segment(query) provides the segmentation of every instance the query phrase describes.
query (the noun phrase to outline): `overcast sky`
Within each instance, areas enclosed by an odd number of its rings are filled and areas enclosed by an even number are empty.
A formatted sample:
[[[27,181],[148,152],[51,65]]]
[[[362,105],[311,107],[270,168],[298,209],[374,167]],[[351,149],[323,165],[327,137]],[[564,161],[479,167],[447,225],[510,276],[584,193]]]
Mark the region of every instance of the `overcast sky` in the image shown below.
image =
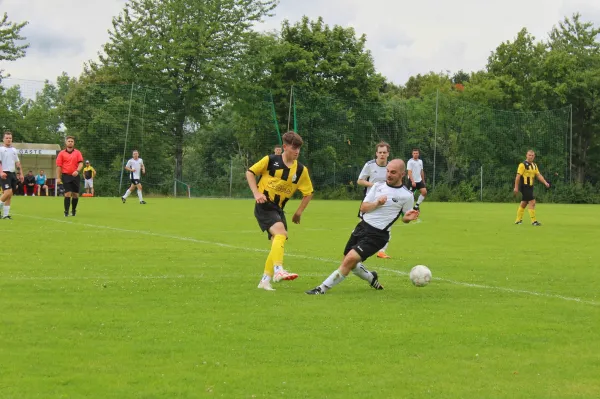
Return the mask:
[[[483,68],[489,55],[501,42],[513,39],[521,28],[525,27],[539,39],[544,39],[552,27],[565,16],[569,16],[578,11],[586,21],[591,21],[600,27],[600,0],[504,0],[500,1],[464,0],[281,0],[275,15],[256,29],[265,30],[278,29],[282,20],[298,21],[304,14],[314,19],[321,15],[328,25],[352,26],[358,34],[367,34],[367,47],[372,52],[378,71],[395,83],[404,84],[409,77],[418,73],[465,70],[472,71]],[[17,61],[0,63],[0,67],[17,79],[40,80],[48,79],[52,81],[65,70],[71,76],[79,76],[85,61],[97,58],[97,53],[108,38],[107,30],[111,28],[111,19],[123,9],[126,0],[0,0],[0,12],[7,12],[11,21],[30,21],[22,32],[31,44],[26,57]]]

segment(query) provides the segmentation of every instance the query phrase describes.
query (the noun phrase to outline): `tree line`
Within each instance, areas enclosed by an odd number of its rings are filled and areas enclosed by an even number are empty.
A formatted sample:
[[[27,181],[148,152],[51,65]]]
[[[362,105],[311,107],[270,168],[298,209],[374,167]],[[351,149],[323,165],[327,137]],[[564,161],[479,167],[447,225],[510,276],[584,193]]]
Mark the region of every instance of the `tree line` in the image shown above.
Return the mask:
[[[121,169],[123,151],[143,146],[145,161],[157,164],[156,183],[175,178],[200,188],[226,176],[233,160],[241,168],[256,160],[278,142],[276,130],[294,126],[308,139],[303,161],[317,174],[335,163],[339,170],[364,163],[372,145],[381,139],[390,140],[402,156],[411,145],[426,147],[430,156],[435,145],[440,169],[435,173],[439,183],[456,186],[467,180],[475,188],[475,169],[489,164],[499,187],[505,173],[513,173],[523,147],[532,143],[550,155],[547,164],[562,183],[597,184],[600,177],[600,55],[599,28],[576,13],[558,22],[543,40],[537,40],[524,28],[492,51],[482,71],[431,72],[410,77],[404,85],[393,84],[376,70],[372,54],[367,49],[367,35],[357,35],[354,29],[328,25],[322,18],[285,21],[276,32],[256,32],[251,28],[263,18],[277,11],[277,0],[241,0],[215,1],[170,0],[161,2],[130,0],[113,20],[109,38],[98,58],[87,63],[79,77],[59,76],[54,84],[48,81],[34,99],[24,99],[18,87],[0,88],[0,118],[4,128],[14,131],[16,141],[60,143],[66,133],[76,136],[80,147],[99,163],[99,169],[114,174]],[[12,60],[25,56],[27,46],[19,33],[27,22],[11,23],[5,14],[0,26],[0,60]],[[290,104],[290,91],[293,86],[296,96]],[[431,112],[436,106],[445,112],[436,114]],[[432,144],[434,126],[438,137]]]

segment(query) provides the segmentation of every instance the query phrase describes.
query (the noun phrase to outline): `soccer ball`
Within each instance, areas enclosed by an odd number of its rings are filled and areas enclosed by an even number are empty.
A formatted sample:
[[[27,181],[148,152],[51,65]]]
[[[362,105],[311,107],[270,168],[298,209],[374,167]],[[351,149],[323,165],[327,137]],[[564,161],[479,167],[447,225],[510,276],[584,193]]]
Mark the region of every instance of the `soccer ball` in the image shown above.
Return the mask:
[[[432,274],[429,268],[423,265],[417,265],[412,268],[409,275],[412,282],[415,286],[420,287],[426,286],[430,281],[432,277]]]

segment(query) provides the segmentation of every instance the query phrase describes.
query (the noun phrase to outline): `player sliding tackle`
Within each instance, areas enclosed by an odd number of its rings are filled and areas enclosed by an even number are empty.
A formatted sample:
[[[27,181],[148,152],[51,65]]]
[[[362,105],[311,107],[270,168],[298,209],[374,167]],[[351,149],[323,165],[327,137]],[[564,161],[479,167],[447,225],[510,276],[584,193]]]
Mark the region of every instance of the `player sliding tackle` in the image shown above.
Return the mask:
[[[408,223],[418,218],[420,211],[412,209],[414,204],[414,198],[411,192],[401,183],[405,173],[405,163],[400,159],[395,159],[387,164],[386,182],[376,183],[366,196],[360,208],[362,215],[362,221],[356,226],[347,243],[344,252],[345,256],[339,268],[335,271],[319,286],[305,293],[312,295],[324,294],[331,288],[344,280],[351,271],[360,278],[367,281],[374,288],[380,290],[384,287],[379,283],[377,273],[373,271],[368,271],[362,262],[380,250],[389,240],[389,231],[395,221],[401,217],[404,223]]]

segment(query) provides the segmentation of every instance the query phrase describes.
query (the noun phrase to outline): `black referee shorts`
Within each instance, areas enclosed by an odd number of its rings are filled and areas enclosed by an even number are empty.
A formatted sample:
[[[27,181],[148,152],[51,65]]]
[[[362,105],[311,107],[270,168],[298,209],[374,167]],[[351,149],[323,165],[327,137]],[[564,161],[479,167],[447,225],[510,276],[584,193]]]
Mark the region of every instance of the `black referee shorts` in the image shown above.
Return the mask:
[[[361,221],[352,232],[344,250],[344,256],[351,250],[354,249],[361,257],[363,261],[381,250],[389,240],[389,232],[375,228],[363,221]]]
[[[4,191],[9,190],[14,190],[12,191],[16,193],[18,180],[15,172],[10,172],[6,171],[4,172],[6,175],[6,179],[1,179],[0,177],[0,183]]]
[[[531,201],[535,199],[533,186],[528,186],[524,185],[520,188],[521,194],[522,192],[522,197],[521,201]]]
[[[287,230],[287,224],[284,212],[280,207],[275,204],[268,201],[262,204],[256,203],[254,213],[256,219],[262,231],[267,231],[268,233],[268,239],[270,240],[272,236],[268,231],[270,227],[272,227],[275,223],[282,222]]]
[[[63,173],[62,176],[62,181],[65,192],[79,193],[80,191],[80,177],[79,175],[74,177],[73,175]]]

